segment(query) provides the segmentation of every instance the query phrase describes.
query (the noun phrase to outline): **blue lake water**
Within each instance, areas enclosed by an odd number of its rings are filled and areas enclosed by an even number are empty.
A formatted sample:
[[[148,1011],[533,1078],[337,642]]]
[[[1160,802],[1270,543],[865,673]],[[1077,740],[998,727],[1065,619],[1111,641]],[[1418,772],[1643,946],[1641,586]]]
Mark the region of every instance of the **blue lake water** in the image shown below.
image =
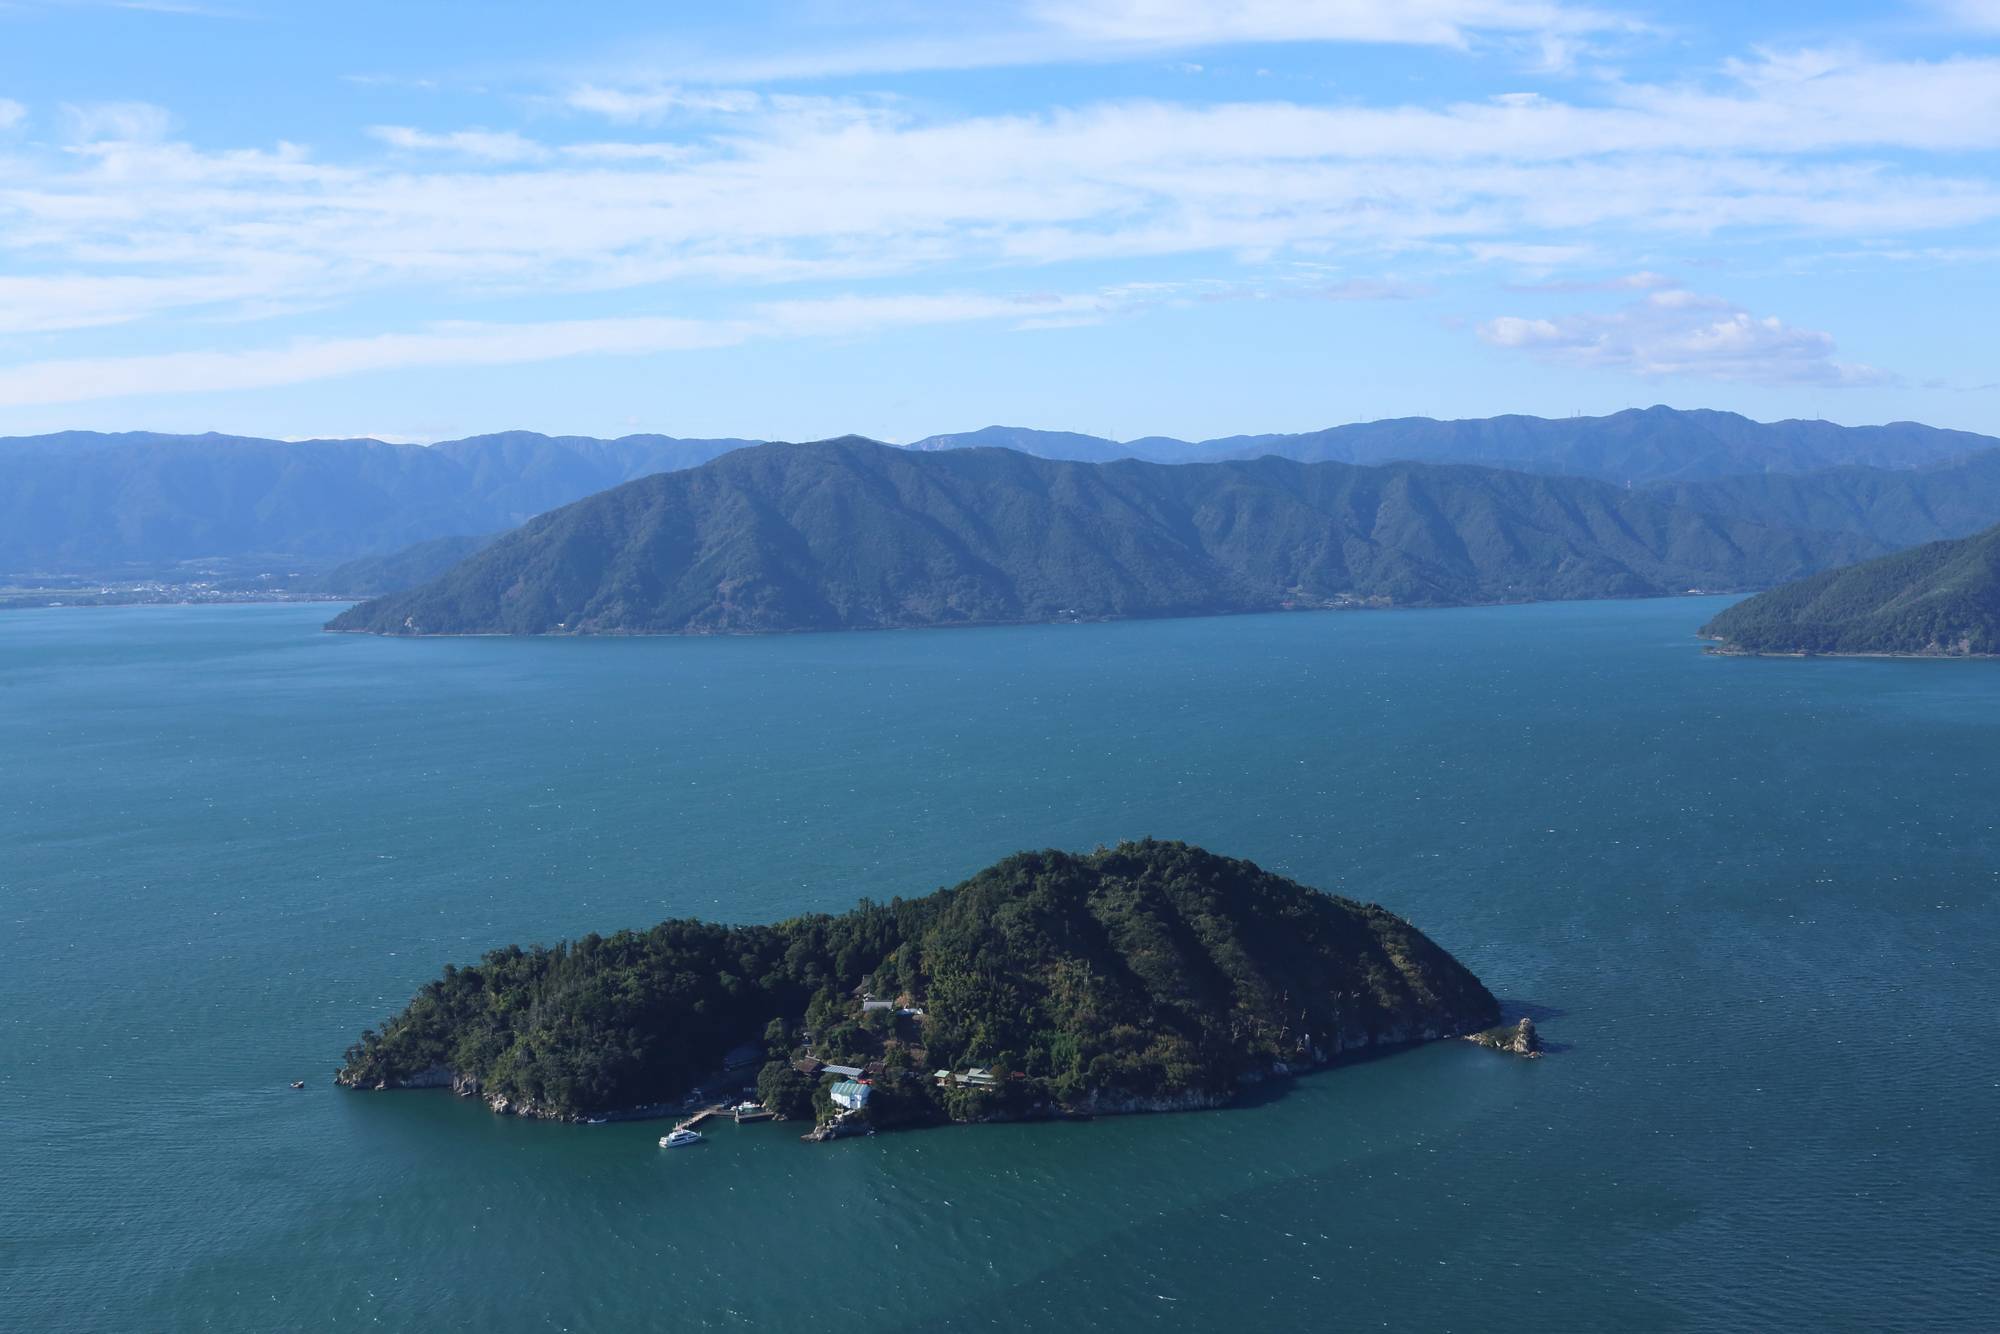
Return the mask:
[[[9,611],[0,638],[0,1328],[27,1330],[672,1330],[879,1329],[1943,1330],[1989,1327],[2000,1302],[2000,1085],[1989,1043],[2000,1012],[2000,663],[1706,659],[1691,634],[1717,599],[723,640],[396,641],[318,634],[326,607]],[[515,1122],[444,1094],[350,1095],[327,1082],[342,1048],[442,967],[493,947],[694,915],[748,921],[933,890],[1023,846],[1085,847],[1143,834],[1183,838],[1408,915],[1567,1049],[1529,1063],[1446,1042],[1306,1078],[1253,1107],[1077,1124],[949,1129],[806,1147],[795,1126],[721,1127],[700,1149],[660,1153],[655,1123],[573,1128]]]

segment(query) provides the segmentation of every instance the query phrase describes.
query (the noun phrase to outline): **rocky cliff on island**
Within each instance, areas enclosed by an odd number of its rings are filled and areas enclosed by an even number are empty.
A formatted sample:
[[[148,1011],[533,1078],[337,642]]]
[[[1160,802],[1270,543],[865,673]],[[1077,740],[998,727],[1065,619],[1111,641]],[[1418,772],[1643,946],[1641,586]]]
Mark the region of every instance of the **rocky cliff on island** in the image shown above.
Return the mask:
[[[810,1117],[830,1135],[899,1125],[1219,1106],[1256,1081],[1332,1062],[1348,1052],[1480,1032],[1499,1021],[1499,1005],[1477,978],[1416,928],[1383,908],[1329,895],[1184,843],[1146,841],[1078,855],[1055,851],[1016,854],[952,889],[764,926],[723,926],[686,919],[545,948],[505,947],[424,986],[404,1011],[350,1047],[337,1079],[358,1090],[448,1086],[506,1113],[578,1120],[672,1103],[728,1064],[756,1074],[759,1099],[781,1117]]]

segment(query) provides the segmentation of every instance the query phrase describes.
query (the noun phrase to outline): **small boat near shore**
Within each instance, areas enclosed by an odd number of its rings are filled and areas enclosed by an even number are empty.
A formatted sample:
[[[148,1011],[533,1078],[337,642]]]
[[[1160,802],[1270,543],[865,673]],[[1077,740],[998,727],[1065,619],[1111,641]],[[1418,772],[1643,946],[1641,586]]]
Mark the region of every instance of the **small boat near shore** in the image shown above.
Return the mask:
[[[663,1148],[682,1147],[701,1142],[703,1137],[699,1132],[680,1127],[659,1139],[659,1145]]]
[[[302,1090],[305,1086],[304,1080],[296,1080],[291,1082],[290,1087],[295,1090]]]

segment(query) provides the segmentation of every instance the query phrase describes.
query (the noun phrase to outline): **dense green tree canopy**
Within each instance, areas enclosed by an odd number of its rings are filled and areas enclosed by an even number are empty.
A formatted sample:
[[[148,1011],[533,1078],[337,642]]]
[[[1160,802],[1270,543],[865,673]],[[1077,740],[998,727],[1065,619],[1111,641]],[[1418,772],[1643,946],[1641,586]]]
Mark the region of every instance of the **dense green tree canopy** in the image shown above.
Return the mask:
[[[448,1071],[516,1103],[563,1116],[668,1101],[718,1065],[724,1052],[793,1016],[821,1025],[822,1051],[844,1052],[858,988],[893,975],[895,991],[923,1002],[922,1041],[933,1067],[1002,1066],[1064,1104],[1100,1096],[1219,1092],[1280,1062],[1308,1064],[1349,1048],[1481,1029],[1497,1020],[1497,1004],[1475,977],[1411,925],[1381,908],[1331,896],[1186,844],[1146,841],[1079,856],[1055,851],[1017,854],[951,890],[766,926],[725,927],[683,920],[542,949],[501,948],[424,986],[405,1011],[349,1049],[341,1078],[357,1086],[396,1085]],[[759,1092],[795,1106],[812,1092],[775,1060],[759,1076]]]
[[[1785,585],[1731,607],[1703,627],[1702,634],[1738,651],[1773,653],[1875,653],[1957,655],[2000,653],[2000,527],[1971,538],[1935,543]]]

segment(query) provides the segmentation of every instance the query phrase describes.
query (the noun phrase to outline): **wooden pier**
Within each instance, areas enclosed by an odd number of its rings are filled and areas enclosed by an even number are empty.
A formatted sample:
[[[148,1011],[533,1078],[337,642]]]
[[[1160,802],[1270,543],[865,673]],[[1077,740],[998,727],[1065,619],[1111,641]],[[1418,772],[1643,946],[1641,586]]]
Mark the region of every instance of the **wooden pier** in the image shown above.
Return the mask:
[[[689,1118],[675,1125],[675,1130],[693,1130],[712,1117],[723,1114],[727,1110],[718,1104],[702,1109]]]

